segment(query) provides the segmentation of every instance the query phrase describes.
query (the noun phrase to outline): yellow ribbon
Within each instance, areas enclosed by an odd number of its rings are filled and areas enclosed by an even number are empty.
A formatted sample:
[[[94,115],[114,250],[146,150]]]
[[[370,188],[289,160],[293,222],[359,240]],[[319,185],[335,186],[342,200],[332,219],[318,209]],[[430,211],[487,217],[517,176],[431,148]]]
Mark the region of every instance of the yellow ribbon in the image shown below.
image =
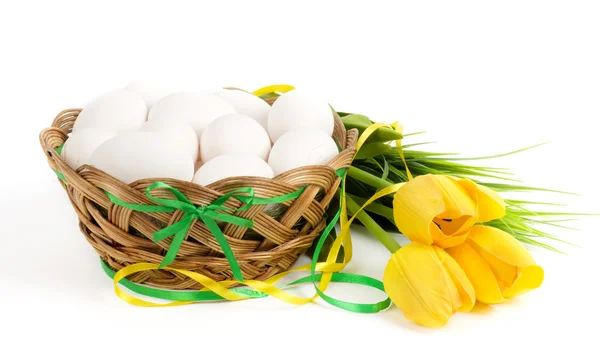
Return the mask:
[[[229,290],[228,287],[238,284],[247,286],[288,303],[296,305],[301,305],[311,302],[320,295],[316,293],[310,297],[300,297],[286,292],[277,287],[276,283],[289,274],[301,271],[310,271],[311,264],[307,264],[275,275],[264,281],[254,280],[246,280],[242,283],[235,280],[230,280],[217,282],[210,278],[196,272],[167,267],[161,269],[176,272],[196,281],[204,287],[201,291],[211,291],[228,300],[234,301],[243,300],[247,298]],[[340,223],[340,232],[334,241],[325,262],[317,263],[316,271],[323,272],[318,288],[323,293],[330,283],[334,272],[340,272],[352,260],[352,242],[350,232],[350,226],[358,213],[375,200],[398,190],[404,184],[399,182],[379,191],[375,195],[365,202],[349,219],[346,204],[345,197],[340,197],[341,206]],[[156,307],[165,307],[187,305],[195,302],[189,301],[175,301],[167,303],[159,303],[149,302],[136,297],[122,290],[118,285],[119,281],[138,272],[159,269],[160,265],[152,263],[137,263],[123,268],[116,273],[113,279],[114,290],[117,296],[126,302],[137,306]],[[356,153],[374,131],[383,127],[391,127],[384,123],[375,123],[366,129],[357,141],[356,148]],[[275,92],[286,92],[295,88],[288,85],[272,85],[257,90],[252,94],[259,95]],[[336,262],[338,254],[344,244],[344,262],[340,263]],[[396,130],[397,123],[390,125]],[[345,187],[341,191],[345,196]],[[406,169],[409,176],[408,166]]]
[[[259,96],[272,93],[285,93],[295,89],[296,88],[290,85],[280,84],[276,84],[278,85],[274,85],[266,86],[255,91],[251,93],[258,96]]]
[[[403,162],[407,174],[408,180],[412,180],[413,178],[406,161],[405,158],[402,148],[402,143],[401,139],[397,139],[395,142],[398,149],[398,151],[399,155]],[[392,128],[400,133],[403,133],[403,127],[397,122],[396,122],[392,124],[391,125]]]
[[[310,298],[299,297],[288,293],[276,287],[275,284],[281,279],[292,272],[305,271],[310,270],[310,263],[276,275],[264,281],[252,280],[246,280],[242,283],[235,280],[230,280],[217,282],[210,278],[196,272],[168,267],[164,267],[161,269],[176,272],[187,276],[205,287],[198,291],[211,291],[228,300],[233,301],[245,300],[249,297],[242,296],[228,289],[231,285],[242,284],[251,287],[252,289],[261,291],[269,295],[291,304],[300,305],[305,304],[314,300],[314,296]],[[152,307],[164,307],[179,306],[194,303],[193,301],[175,301],[167,303],[156,303],[143,300],[127,293],[118,286],[118,282],[130,275],[143,271],[159,269],[159,265],[152,263],[137,263],[132,265],[125,267],[116,273],[113,280],[114,290],[117,296],[126,302],[137,306]],[[344,268],[345,264],[339,263],[330,264],[324,263],[318,263],[316,271],[339,272]]]

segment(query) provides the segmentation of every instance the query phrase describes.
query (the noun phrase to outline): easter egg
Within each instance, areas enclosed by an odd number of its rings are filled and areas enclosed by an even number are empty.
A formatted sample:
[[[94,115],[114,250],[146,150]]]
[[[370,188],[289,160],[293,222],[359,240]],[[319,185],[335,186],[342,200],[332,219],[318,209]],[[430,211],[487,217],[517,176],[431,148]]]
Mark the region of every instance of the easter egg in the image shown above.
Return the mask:
[[[330,136],[333,134],[334,124],[334,120],[332,111],[328,103],[320,99],[320,98],[298,90],[293,90],[280,96],[273,104],[268,116],[268,132],[273,142],[275,142],[285,133],[289,131],[305,129],[317,129],[321,130]]]
[[[142,132],[157,132],[162,133],[169,138],[170,142],[181,144],[181,149],[186,149],[188,150],[193,161],[197,161],[199,152],[198,148],[199,144],[197,136],[193,128],[188,124],[177,119],[157,118],[153,118],[145,123],[139,130]]]
[[[89,164],[103,171],[121,181],[128,184],[141,179],[154,178],[166,178],[190,181],[194,174],[194,163],[187,149],[183,149],[180,144],[171,142],[168,136],[160,133],[150,132],[132,132],[118,135],[101,144],[91,156]]]
[[[229,154],[216,157],[204,163],[195,174],[192,181],[197,184],[202,185],[206,185],[230,177],[245,176],[273,178],[273,171],[265,161],[257,157],[237,154]]]
[[[159,100],[151,109],[148,116],[149,120],[158,119],[176,119],[188,123],[194,130],[199,140],[203,131],[210,122],[222,115],[231,114],[237,112],[229,103],[213,94],[206,92],[186,92],[184,91],[171,94]]]
[[[147,105],[147,109],[150,110],[158,100],[174,92],[170,89],[165,88],[157,86],[157,85],[147,81],[136,80],[129,83],[124,89],[138,93],[143,99]]]
[[[201,135],[200,144],[201,158],[205,163],[215,157],[226,154],[244,154],[257,157],[266,160],[271,147],[271,142],[267,133],[261,125],[255,120],[245,115],[231,114],[219,117],[209,124]]]
[[[105,129],[93,128],[88,128],[80,130],[76,133],[72,133],[65,142],[62,149],[61,155],[72,169],[76,169],[83,165],[88,163],[94,151],[103,143],[109,139],[115,137],[117,134],[113,131]]]
[[[266,130],[268,129],[268,115],[271,108],[269,104],[260,98],[250,93],[238,90],[231,90],[225,89],[215,93],[216,95],[225,100],[235,109],[237,113],[251,117],[255,120]]]
[[[284,134],[276,141],[272,148],[268,159],[268,163],[276,176],[289,170],[303,166],[314,165],[325,165],[334,157],[338,154],[338,148],[336,144],[329,134],[321,130],[315,129],[298,130],[291,131]]]
[[[93,100],[85,106],[78,116],[73,127],[73,133],[88,128],[103,128],[117,132],[134,130],[139,128],[147,119],[147,109],[146,104],[142,98],[138,93],[123,89],[116,89],[106,93]]]

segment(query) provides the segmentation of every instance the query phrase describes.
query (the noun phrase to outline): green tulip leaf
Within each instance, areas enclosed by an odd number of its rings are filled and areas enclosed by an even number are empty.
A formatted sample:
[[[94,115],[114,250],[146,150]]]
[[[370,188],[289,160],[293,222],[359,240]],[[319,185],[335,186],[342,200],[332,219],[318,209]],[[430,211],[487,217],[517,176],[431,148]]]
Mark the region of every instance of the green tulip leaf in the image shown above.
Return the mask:
[[[361,147],[356,156],[355,159],[366,159],[375,157],[387,152],[391,150],[391,146],[387,144],[380,142],[373,143],[367,143]]]
[[[356,128],[359,132],[361,134],[370,126],[374,123],[366,116],[358,114],[349,114],[340,118],[343,119],[342,120],[346,129]],[[390,127],[383,127],[378,129],[367,139],[366,143],[387,142],[404,138],[401,133],[394,130]]]

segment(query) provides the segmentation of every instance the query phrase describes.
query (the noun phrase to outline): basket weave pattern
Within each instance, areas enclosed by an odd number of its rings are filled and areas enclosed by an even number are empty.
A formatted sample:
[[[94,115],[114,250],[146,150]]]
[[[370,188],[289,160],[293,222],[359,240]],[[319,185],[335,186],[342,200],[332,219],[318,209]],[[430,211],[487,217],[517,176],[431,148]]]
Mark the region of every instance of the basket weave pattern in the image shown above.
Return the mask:
[[[325,211],[339,186],[341,180],[336,174],[336,170],[349,167],[355,152],[355,145],[358,134],[356,130],[346,131],[340,119],[336,117],[333,137],[342,151],[325,166],[310,166],[294,169],[270,179],[247,177],[228,178],[205,186],[167,178],[157,178],[140,180],[128,185],[93,167],[85,165],[73,171],[56,151],[66,140],[81,109],[68,109],[61,112],[50,127],[41,132],[40,141],[50,167],[64,175],[66,182],[59,181],[65,190],[78,217],[81,232],[100,257],[112,268],[116,270],[138,262],[160,263],[169,247],[171,238],[156,243],[151,239],[154,232],[179,221],[184,214],[180,211],[169,213],[146,213],[134,211],[112,203],[104,192],[109,192],[123,201],[138,204],[154,204],[144,193],[147,187],[157,181],[165,182],[180,191],[196,206],[207,205],[224,194],[240,188],[252,187],[257,197],[268,198],[290,193],[304,187],[302,194],[296,199],[283,203],[278,214],[274,214],[260,205],[256,205],[245,211],[236,211],[235,215],[252,220],[255,226],[251,229],[229,223],[220,223],[221,228],[235,255],[245,279],[256,279],[263,280],[290,268],[301,254],[305,253],[326,226]],[[218,281],[233,279],[230,266],[214,236],[201,221],[196,221],[189,230],[187,236],[170,267],[194,271]],[[199,289],[200,284],[177,273],[161,269],[141,272],[127,278],[131,281],[166,289]],[[170,191],[159,189],[152,192],[154,196],[173,199]],[[242,203],[231,198],[224,206],[237,209]]]

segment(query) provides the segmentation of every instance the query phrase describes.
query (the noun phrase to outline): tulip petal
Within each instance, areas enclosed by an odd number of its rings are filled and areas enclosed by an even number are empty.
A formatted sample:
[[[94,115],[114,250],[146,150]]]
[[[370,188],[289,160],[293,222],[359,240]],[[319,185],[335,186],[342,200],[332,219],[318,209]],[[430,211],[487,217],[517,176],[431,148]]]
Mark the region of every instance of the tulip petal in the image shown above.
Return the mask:
[[[536,265],[534,260],[525,247],[513,237],[501,230],[487,226],[476,225],[471,229],[468,240],[465,244],[446,250],[465,271],[474,286],[476,294],[478,300],[485,303],[495,303],[502,302],[502,298],[510,298],[525,293],[538,287],[543,283],[544,271],[540,266]]]
[[[461,187],[456,180],[446,176],[429,174],[416,177],[401,187],[394,196],[394,220],[399,230],[408,238],[413,241],[425,244],[436,244],[441,247],[449,247],[462,243],[467,238],[468,230],[476,221],[474,217],[477,212],[476,206],[468,191]]]
[[[404,313],[407,318],[421,325],[431,327],[442,327],[447,323],[451,315],[458,310],[470,310],[473,305],[473,290],[466,276],[462,270],[446,252],[435,246],[424,245],[419,243],[411,243],[399,249],[390,259],[385,269],[383,279],[385,290],[392,300]]]
[[[485,260],[494,274],[498,283],[499,289],[503,292],[512,286],[512,284],[516,281],[518,273],[518,267],[509,264],[499,259],[488,253],[484,250],[475,244],[471,241],[468,241],[469,245]]]
[[[534,265],[522,267],[513,266],[495,257],[478,246],[471,241],[469,241],[470,244],[489,265],[497,279],[499,287],[504,297],[508,298],[523,294],[540,286],[543,282],[544,272],[540,266]]]
[[[532,266],[536,264],[535,261],[524,246],[517,240],[506,232],[490,226],[477,225],[472,227],[468,238],[475,244],[482,249],[493,256],[506,263],[514,266],[521,267]]]
[[[461,244],[467,239],[470,229],[476,222],[476,218],[472,216],[463,216],[456,219],[442,219],[436,217],[430,226],[430,234],[435,244],[442,248],[447,248]]]
[[[413,241],[429,245],[434,243],[429,231],[434,218],[445,211],[444,202],[442,195],[436,183],[431,176],[425,175],[416,177],[401,187],[394,196],[393,209],[395,223],[399,230],[408,238]]]
[[[503,292],[503,295],[507,298],[518,296],[537,288],[543,283],[544,275],[544,271],[542,267],[536,265],[534,266],[530,266],[524,267],[520,270],[516,280],[510,288]]]
[[[478,222],[485,222],[501,218],[506,214],[504,201],[498,193],[484,186],[475,183],[467,179],[460,179],[459,182],[470,194],[472,199],[476,202],[478,211],[477,210]]]
[[[476,203],[471,197],[470,193],[465,188],[461,186],[459,182],[449,176],[439,175],[430,175],[437,182],[439,189],[443,194],[442,196],[444,200],[445,208],[444,218],[456,219],[466,215],[471,216],[476,215]]]
[[[458,310],[462,312],[468,312],[472,310],[476,301],[476,297],[475,290],[467,275],[457,262],[452,256],[439,248],[438,253],[439,257],[443,257],[444,263],[443,263],[454,284],[457,286],[461,300],[461,304]]]
[[[464,271],[468,277],[474,289],[477,300],[483,303],[490,304],[500,303],[506,301],[500,289],[496,278],[492,270],[486,261],[468,244],[463,244],[446,250]]]

